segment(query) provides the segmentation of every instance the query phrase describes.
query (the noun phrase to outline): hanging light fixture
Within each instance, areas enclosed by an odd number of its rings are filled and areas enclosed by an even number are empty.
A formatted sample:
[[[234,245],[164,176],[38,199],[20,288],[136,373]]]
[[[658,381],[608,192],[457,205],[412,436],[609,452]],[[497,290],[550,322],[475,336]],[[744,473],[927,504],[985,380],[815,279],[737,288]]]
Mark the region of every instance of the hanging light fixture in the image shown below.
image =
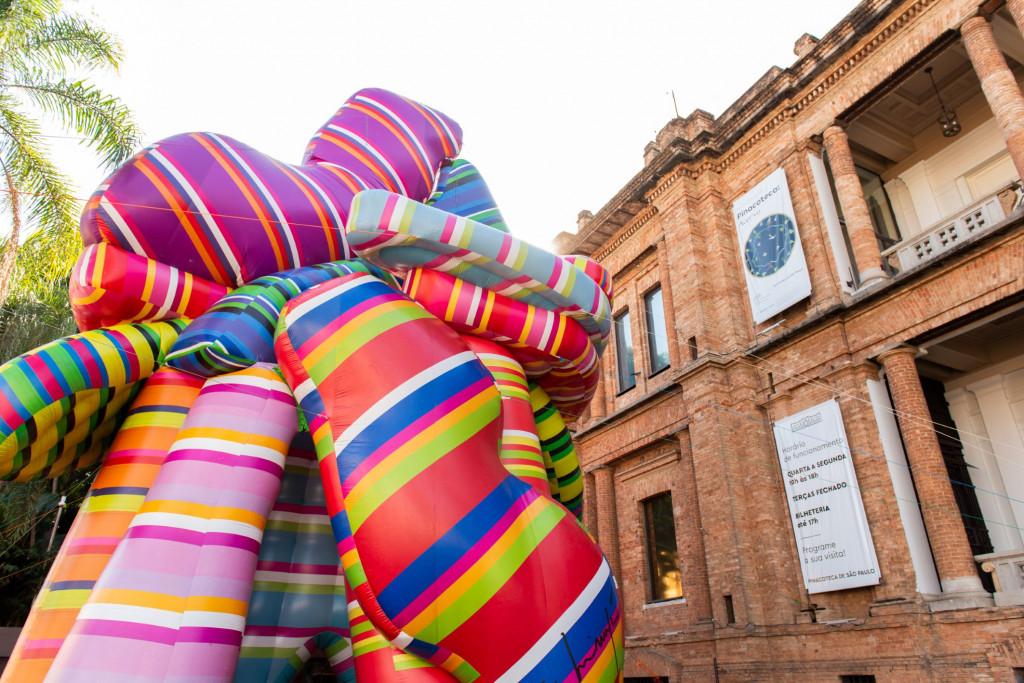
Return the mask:
[[[947,108],[941,96],[933,75],[933,68],[930,66],[924,69],[928,75],[942,112],[938,120],[945,137],[954,137],[960,133],[962,128],[954,110]]]

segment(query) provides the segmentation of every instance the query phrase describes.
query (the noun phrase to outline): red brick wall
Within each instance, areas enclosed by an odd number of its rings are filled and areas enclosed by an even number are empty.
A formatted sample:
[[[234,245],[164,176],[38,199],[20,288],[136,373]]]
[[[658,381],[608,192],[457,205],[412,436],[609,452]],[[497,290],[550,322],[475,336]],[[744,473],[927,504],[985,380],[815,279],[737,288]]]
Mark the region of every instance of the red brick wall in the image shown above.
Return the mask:
[[[1018,225],[860,302],[842,293],[806,155],[820,150],[811,138],[923,48],[976,11],[971,0],[908,1],[788,98],[791,113],[770,125],[774,112],[755,123],[714,161],[680,166],[646,193],[650,205],[595,252],[616,280],[615,310],[630,308],[638,375],[636,388],[617,396],[613,343],[603,360],[602,409],[577,423],[577,441],[587,478],[588,523],[600,525],[601,513],[615,515],[615,538],[598,530],[602,545],[615,544],[626,622],[628,676],[669,676],[674,681],[837,681],[840,674],[874,674],[878,681],[1011,681],[1010,666],[1024,667],[1024,608],[974,609],[937,613],[915,591],[915,576],[865,382],[878,377],[877,355],[883,350],[1024,292],[1024,229]],[[770,426],[771,420],[838,396],[882,575],[879,586],[809,596],[803,587]],[[812,296],[761,327],[786,319],[765,335],[752,324],[730,205],[737,197],[778,166],[785,168],[812,283]],[[672,493],[685,602],[648,606],[641,500],[664,490]],[[668,317],[674,362],[670,369],[649,378],[641,295],[659,282],[673,305]],[[614,506],[595,500],[597,467],[603,467],[614,488]],[[723,595],[733,597],[737,624],[726,624]],[[701,357],[691,361],[688,340],[695,337]]]

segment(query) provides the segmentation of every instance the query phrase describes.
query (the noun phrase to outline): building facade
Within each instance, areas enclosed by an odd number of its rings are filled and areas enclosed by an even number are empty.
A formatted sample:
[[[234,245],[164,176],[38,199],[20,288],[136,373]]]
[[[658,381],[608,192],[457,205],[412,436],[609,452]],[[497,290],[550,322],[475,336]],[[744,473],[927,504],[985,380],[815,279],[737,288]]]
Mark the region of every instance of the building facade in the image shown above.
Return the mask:
[[[669,122],[644,151],[645,166],[597,213],[581,212],[577,233],[557,237],[560,252],[589,254],[609,268],[615,282],[614,331],[596,398],[573,426],[586,478],[587,516],[619,579],[626,615],[627,681],[1024,681],[1024,216],[1020,178],[1024,172],[1024,0],[865,0],[824,37],[800,37],[790,68],[773,67],[718,118],[702,111]]]

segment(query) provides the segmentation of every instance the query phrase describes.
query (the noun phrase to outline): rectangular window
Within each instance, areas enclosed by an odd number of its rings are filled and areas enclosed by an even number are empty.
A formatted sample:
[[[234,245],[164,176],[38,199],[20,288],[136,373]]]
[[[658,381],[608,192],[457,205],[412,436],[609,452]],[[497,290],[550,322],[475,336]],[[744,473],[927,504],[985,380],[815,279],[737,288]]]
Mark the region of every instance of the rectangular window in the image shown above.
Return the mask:
[[[666,492],[645,500],[643,506],[646,538],[648,570],[650,585],[651,602],[670,600],[682,597],[681,573],[679,565],[671,494]]]
[[[627,309],[614,318],[616,353],[618,380],[618,392],[622,393],[633,388],[636,383],[633,348],[630,329],[630,315]]]
[[[874,675],[840,675],[840,683],[875,683],[876,679]]]
[[[668,338],[665,319],[663,299],[661,287],[660,286],[645,294],[644,300],[651,374],[657,373],[669,367]]]

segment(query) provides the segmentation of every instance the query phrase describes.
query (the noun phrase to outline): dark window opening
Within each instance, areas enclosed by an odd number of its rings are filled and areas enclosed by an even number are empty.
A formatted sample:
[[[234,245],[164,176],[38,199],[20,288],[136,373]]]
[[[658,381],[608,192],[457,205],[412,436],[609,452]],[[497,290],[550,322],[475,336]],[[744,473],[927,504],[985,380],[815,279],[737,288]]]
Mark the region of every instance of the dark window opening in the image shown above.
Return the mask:
[[[650,594],[650,603],[681,598],[683,594],[682,587],[671,494],[666,492],[643,501],[643,508],[645,524],[647,558]]]
[[[875,683],[876,680],[874,675],[840,675],[840,683]]]
[[[723,596],[724,600],[726,615],[726,623],[731,625],[736,623],[735,613],[733,597],[730,593]]]
[[[688,340],[688,348],[689,352],[690,360],[697,360],[698,356],[698,352],[697,341],[695,336],[691,336]]]
[[[898,243],[901,238],[889,197],[885,189],[881,176],[873,171],[857,166],[856,170],[862,187],[880,249],[884,250]]]
[[[618,385],[618,392],[622,393],[631,389],[636,386],[636,376],[630,326],[630,315],[627,309],[614,318],[616,354]]]
[[[928,408],[930,418],[935,424],[935,431],[943,457],[953,493],[967,534],[971,550],[974,555],[993,553],[993,548],[971,477],[968,464],[965,460],[958,431],[955,427],[945,396],[945,387],[941,381],[921,376],[920,380]],[[979,575],[986,590],[993,593],[992,574],[979,571]]]
[[[860,166],[855,166],[880,250],[882,251],[900,242],[901,236],[892,206],[880,175]],[[854,253],[842,207],[838,195],[827,153],[823,153],[823,159],[828,180],[846,248],[850,257],[851,269],[847,285],[857,287],[860,283],[860,276],[855,263]]]
[[[660,286],[653,289],[644,296],[645,316],[647,329],[648,347],[651,375],[659,372],[669,367],[669,342],[666,324],[662,291]]]

